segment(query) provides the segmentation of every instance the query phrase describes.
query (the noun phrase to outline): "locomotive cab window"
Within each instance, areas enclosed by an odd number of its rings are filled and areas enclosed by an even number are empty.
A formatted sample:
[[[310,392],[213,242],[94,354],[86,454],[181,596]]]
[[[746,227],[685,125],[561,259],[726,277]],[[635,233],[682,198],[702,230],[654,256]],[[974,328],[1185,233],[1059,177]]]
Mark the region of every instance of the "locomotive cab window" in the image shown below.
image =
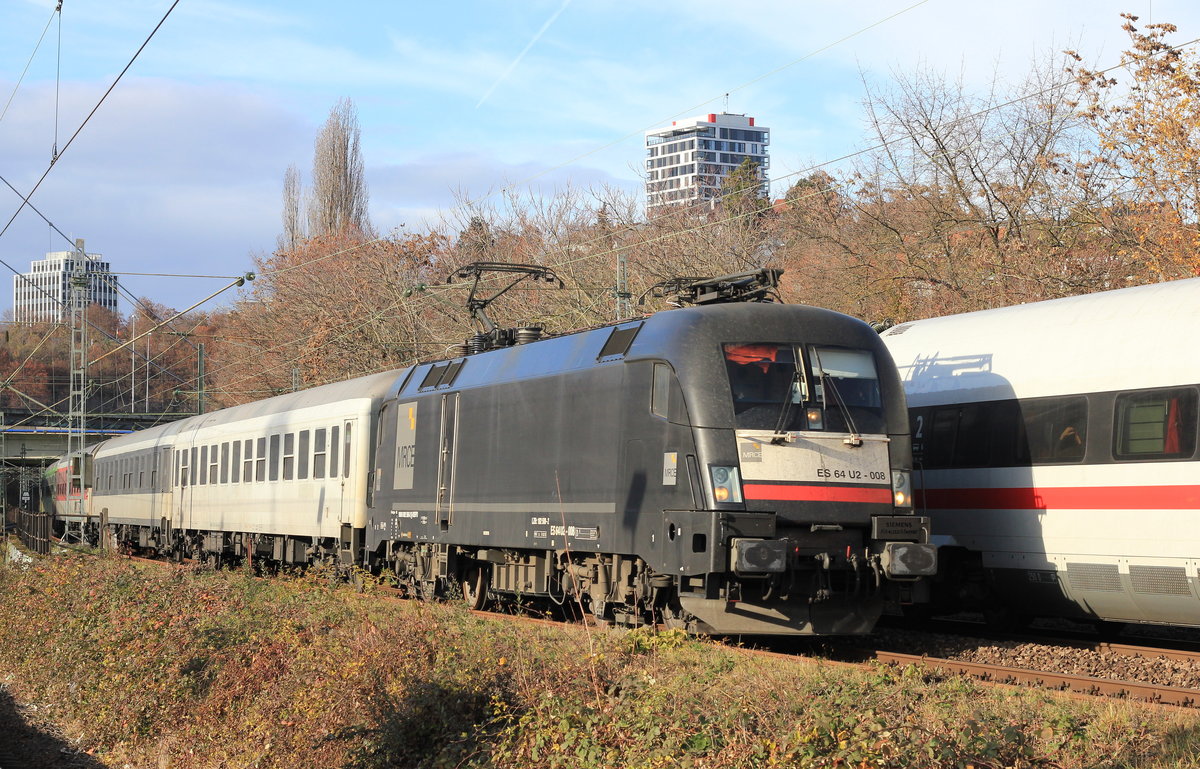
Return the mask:
[[[725,344],[723,350],[738,429],[789,431],[818,431],[880,433],[885,431],[881,394],[873,357],[870,351],[770,343]]]
[[[1195,450],[1197,429],[1197,393],[1194,387],[1120,394],[1116,400],[1114,435],[1114,457],[1123,460],[1176,459],[1190,457]]]
[[[669,366],[663,363],[655,363],[653,367],[653,378],[651,398],[651,411],[654,415],[664,418],[668,418],[671,377],[671,372]]]

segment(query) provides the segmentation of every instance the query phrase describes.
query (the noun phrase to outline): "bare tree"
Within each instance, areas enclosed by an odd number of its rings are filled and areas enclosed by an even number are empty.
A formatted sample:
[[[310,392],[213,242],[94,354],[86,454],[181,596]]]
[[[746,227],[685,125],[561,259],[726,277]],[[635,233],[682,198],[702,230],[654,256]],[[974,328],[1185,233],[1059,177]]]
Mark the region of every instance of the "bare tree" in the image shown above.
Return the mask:
[[[308,233],[312,237],[343,233],[370,233],[368,217],[368,197],[363,160],[360,149],[360,131],[355,108],[351,99],[342,99],[333,108],[315,143],[311,192],[308,202]]]
[[[283,191],[283,208],[282,212],[283,232],[279,239],[278,245],[281,250],[289,250],[295,248],[305,237],[304,223],[300,215],[303,192],[299,171],[295,164],[291,164],[285,172]]]

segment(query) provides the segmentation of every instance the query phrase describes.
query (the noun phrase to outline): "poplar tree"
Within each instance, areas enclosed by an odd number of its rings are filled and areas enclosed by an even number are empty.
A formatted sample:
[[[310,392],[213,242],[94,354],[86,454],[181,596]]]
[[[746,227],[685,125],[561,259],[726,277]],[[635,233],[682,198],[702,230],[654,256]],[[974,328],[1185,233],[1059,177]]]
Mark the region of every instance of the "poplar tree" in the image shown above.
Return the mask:
[[[360,132],[356,110],[352,101],[346,97],[335,105],[315,142],[311,190],[308,199],[307,216],[309,237],[337,234],[368,234],[371,228],[368,219],[368,197],[363,160],[360,149]]]

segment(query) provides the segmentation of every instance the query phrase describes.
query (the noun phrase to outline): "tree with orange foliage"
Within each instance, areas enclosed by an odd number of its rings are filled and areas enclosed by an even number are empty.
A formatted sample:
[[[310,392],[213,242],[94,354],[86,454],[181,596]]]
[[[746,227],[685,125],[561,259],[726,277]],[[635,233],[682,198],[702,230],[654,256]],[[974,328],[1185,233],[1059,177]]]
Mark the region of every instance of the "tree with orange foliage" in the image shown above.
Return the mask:
[[[1147,265],[1162,278],[1200,274],[1200,58],[1194,49],[1173,46],[1166,40],[1177,28],[1166,22],[1137,27],[1138,16],[1122,14],[1131,45],[1122,55],[1121,66],[1128,74],[1126,81],[1079,65],[1069,69],[1076,79],[1079,97],[1075,105],[1096,134],[1097,150],[1079,163],[1079,175],[1095,187],[1108,204],[1094,209],[1097,224],[1109,232],[1119,248]],[[1083,60],[1078,53],[1068,52],[1077,63]]]

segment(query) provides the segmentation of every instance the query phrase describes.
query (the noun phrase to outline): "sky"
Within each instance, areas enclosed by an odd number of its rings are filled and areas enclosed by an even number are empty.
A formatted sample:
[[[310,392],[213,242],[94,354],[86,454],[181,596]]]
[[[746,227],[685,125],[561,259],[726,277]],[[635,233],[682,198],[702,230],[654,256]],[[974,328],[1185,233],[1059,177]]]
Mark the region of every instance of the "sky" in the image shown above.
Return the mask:
[[[129,292],[182,310],[227,285],[277,244],[284,171],[294,163],[309,181],[314,138],[338,99],[351,98],[358,110],[372,221],[378,231],[422,231],[466,201],[489,203],[508,185],[542,194],[609,187],[641,195],[645,132],[682,117],[721,111],[746,114],[770,129],[772,194],[781,195],[798,172],[869,146],[862,102],[867,84],[875,89],[922,67],[985,93],[994,82],[1017,89],[1033,61],[1072,47],[1095,66],[1115,65],[1126,42],[1120,12],[1179,26],[1174,43],[1200,37],[1200,4],[1190,0],[1009,0],[1005,3],[937,0],[847,2],[658,0],[652,3],[579,0],[404,2],[301,0],[181,0],[107,98],[101,98],[165,14],[173,0],[65,0],[60,19],[51,0],[0,0],[0,176],[22,194],[0,185],[0,260],[22,272],[48,251],[67,250],[75,237],[110,261]],[[11,306],[11,270],[1,264],[0,311]],[[229,290],[201,307],[213,308],[237,298]],[[20,199],[44,177],[27,208]]]

